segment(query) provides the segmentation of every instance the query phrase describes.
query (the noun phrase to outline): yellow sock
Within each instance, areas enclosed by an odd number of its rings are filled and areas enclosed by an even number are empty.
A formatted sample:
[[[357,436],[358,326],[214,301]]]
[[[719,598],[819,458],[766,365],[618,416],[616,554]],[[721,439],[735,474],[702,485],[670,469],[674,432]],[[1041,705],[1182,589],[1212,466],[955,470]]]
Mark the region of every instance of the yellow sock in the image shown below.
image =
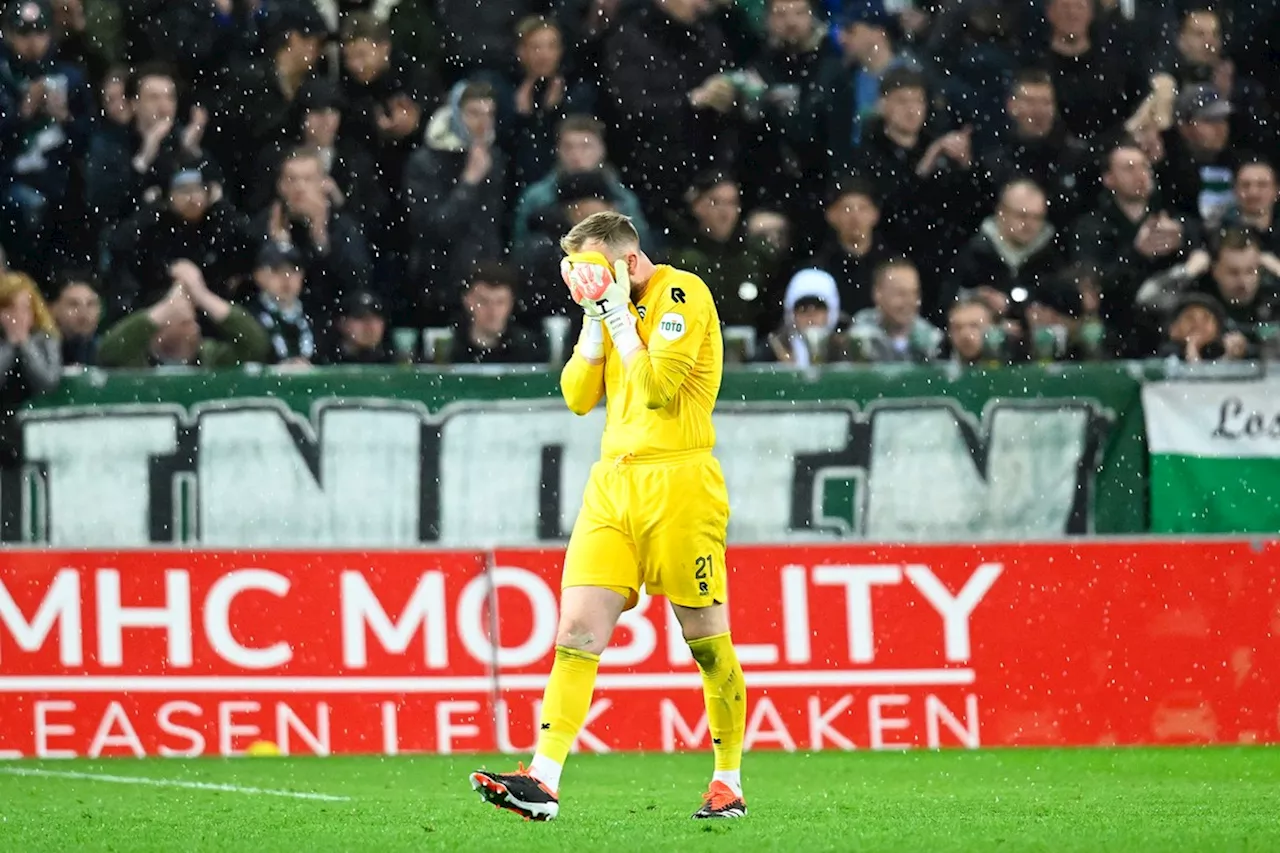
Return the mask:
[[[563,765],[574,741],[585,720],[590,707],[600,656],[588,652],[557,646],[553,666],[545,692],[541,712],[540,727],[536,754],[550,759],[559,765]]]
[[[736,771],[740,769],[746,720],[746,688],[740,665],[729,632],[689,641],[689,647],[702,675],[709,730],[712,736],[716,771]]]

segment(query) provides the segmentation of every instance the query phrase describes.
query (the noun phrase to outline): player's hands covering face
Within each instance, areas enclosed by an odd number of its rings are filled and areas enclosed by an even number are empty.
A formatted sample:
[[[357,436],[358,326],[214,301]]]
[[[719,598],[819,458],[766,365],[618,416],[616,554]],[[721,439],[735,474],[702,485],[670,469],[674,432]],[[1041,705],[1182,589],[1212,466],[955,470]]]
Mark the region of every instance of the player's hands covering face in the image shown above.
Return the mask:
[[[602,317],[607,313],[616,309],[625,310],[630,301],[630,284],[625,260],[618,260],[613,269],[601,264],[580,260],[574,256],[562,260],[561,273],[574,301],[582,307],[587,315],[593,317]]]

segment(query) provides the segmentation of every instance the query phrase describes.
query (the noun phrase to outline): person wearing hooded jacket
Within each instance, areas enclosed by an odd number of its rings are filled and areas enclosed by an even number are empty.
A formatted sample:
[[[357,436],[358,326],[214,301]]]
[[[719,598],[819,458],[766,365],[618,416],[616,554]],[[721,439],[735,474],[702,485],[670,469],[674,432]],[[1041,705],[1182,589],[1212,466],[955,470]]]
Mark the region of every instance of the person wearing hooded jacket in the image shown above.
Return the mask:
[[[848,325],[848,318],[840,313],[840,298],[836,279],[823,269],[809,268],[798,271],[788,283],[784,298],[784,320],[779,329],[766,337],[766,345],[759,354],[760,360],[806,367],[835,360],[839,350],[838,337]]]
[[[506,199],[506,160],[496,144],[496,102],[494,88],[486,82],[462,82],[453,87],[447,104],[436,111],[428,122],[424,144],[410,157],[402,186],[411,229],[420,237],[410,252],[410,279],[414,285],[409,307],[420,325],[448,325],[459,299],[461,288],[474,265],[482,259],[502,258],[505,245]]]

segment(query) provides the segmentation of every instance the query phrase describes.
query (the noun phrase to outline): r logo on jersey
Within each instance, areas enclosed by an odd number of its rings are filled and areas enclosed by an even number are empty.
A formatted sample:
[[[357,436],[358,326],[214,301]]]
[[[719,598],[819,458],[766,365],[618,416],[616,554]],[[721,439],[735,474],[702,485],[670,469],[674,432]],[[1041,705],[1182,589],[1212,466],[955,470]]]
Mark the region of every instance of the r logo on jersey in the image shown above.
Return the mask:
[[[660,336],[667,340],[672,341],[676,340],[684,334],[685,330],[685,321],[682,315],[677,313],[667,313],[662,316],[657,324],[657,331]]]

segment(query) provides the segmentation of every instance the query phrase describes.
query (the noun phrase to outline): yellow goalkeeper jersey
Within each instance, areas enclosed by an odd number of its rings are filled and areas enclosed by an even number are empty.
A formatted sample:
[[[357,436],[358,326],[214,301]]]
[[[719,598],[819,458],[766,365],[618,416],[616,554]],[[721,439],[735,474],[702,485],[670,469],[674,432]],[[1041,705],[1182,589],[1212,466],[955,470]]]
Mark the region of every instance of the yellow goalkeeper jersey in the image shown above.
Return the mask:
[[[696,275],[660,264],[630,309],[637,317],[638,334],[648,350],[639,352],[628,369],[605,330],[603,365],[592,365],[575,352],[562,370],[561,390],[568,407],[577,414],[586,414],[597,405],[602,395],[606,398],[606,423],[602,441],[602,458],[609,460],[628,455],[637,459],[712,450],[716,440],[711,416],[721,387],[723,367],[723,343],[717,310],[707,285]]]

